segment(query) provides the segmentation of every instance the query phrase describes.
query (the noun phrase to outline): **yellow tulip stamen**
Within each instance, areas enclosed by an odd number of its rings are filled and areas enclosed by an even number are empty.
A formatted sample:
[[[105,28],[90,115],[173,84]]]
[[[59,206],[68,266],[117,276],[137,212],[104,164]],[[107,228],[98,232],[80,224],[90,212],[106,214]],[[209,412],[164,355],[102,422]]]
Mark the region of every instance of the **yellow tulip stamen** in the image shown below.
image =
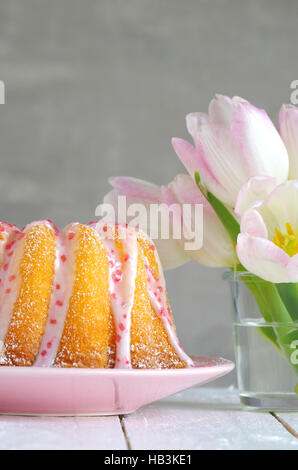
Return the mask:
[[[286,233],[282,234],[278,228],[276,226],[275,231],[275,235],[273,238],[273,243],[277,245],[277,246],[285,251],[291,257],[298,253],[298,231],[295,231],[292,226],[288,221],[286,224]]]

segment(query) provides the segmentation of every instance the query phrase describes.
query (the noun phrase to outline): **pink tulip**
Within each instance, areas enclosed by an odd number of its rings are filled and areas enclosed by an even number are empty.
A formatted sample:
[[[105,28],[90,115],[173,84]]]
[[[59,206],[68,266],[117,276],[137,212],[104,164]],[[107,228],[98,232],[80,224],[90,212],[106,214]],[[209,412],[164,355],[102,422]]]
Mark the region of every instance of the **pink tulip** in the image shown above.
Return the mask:
[[[198,188],[192,178],[188,175],[180,174],[169,185],[162,190],[162,202],[185,204],[203,204],[203,210],[204,223],[203,234],[203,244],[201,249],[192,251],[187,251],[188,255],[195,261],[203,265],[213,267],[222,267],[233,266],[237,263],[237,258],[234,247],[227,232],[210,205]]]
[[[192,177],[195,171],[199,171],[203,183],[216,197],[229,206],[234,208],[239,190],[248,179],[256,175],[274,177],[280,184],[288,178],[289,162],[286,148],[277,131],[265,111],[255,107],[245,100],[238,97],[231,98],[222,95],[218,95],[210,102],[208,114],[200,113],[191,113],[186,118],[187,128],[193,139],[195,146],[182,139],[174,138],[172,142],[177,154],[189,172]]]
[[[264,201],[258,201],[247,209],[242,216],[241,221],[241,232],[238,237],[236,250],[240,261],[247,270],[268,281],[275,283],[298,282],[298,180],[290,180],[278,186],[266,197]],[[243,200],[252,201],[254,196],[249,194],[252,192],[253,185],[251,183],[240,191],[237,205],[241,206]]]
[[[200,191],[193,180],[189,175],[178,175],[169,185],[160,187],[151,184],[144,181],[126,177],[116,177],[109,180],[114,188],[104,199],[104,203],[110,203],[117,208],[117,199],[119,195],[125,195],[127,198],[127,204],[136,203],[142,203],[149,209],[150,204],[155,203],[164,203],[169,207],[173,204],[191,204],[203,204],[203,247],[197,250],[189,250],[185,251],[184,247],[187,240],[183,237],[179,240],[169,239],[171,240],[154,240],[157,246],[164,268],[171,268],[183,263],[191,259],[203,265],[209,266],[220,267],[233,266],[237,261],[235,249],[229,236],[213,210]],[[186,225],[186,221],[183,219],[182,224]]]
[[[117,212],[118,210],[119,196],[126,196],[126,201],[127,207],[133,204],[143,204],[149,213],[150,208],[150,204],[160,204],[162,198],[161,187],[139,179],[128,177],[113,177],[108,180],[114,189],[107,194],[104,198],[104,203],[112,205]],[[168,240],[162,239],[155,239],[154,241],[158,251],[164,269],[168,268],[169,269],[174,268],[187,262],[190,258],[181,245],[179,240],[174,239],[171,232]],[[158,230],[158,226],[151,228]],[[145,230],[145,227],[141,226],[139,227]],[[127,221],[129,224],[130,220],[128,217]]]
[[[298,179],[298,110],[295,106],[291,105],[282,105],[279,116],[280,126],[280,133],[288,151],[290,167],[289,168],[289,179]]]

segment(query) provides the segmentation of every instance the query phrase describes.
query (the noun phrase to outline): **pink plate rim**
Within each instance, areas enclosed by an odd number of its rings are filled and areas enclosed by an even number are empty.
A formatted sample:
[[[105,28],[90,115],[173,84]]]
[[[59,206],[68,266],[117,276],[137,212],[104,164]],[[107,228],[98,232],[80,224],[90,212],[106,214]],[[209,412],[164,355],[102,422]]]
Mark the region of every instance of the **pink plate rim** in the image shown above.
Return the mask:
[[[221,358],[211,358],[192,356],[196,367],[181,369],[92,369],[70,368],[22,367],[0,367],[0,414],[9,414],[43,416],[97,416],[130,414],[145,405],[192,387],[204,384],[223,376],[233,370],[234,362]]]

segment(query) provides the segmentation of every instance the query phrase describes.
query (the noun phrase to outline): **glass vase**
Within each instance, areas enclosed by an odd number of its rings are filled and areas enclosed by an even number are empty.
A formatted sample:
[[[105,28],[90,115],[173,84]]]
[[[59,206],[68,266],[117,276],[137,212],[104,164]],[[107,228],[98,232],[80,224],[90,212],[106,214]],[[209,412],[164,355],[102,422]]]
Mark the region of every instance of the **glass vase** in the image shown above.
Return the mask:
[[[231,290],[234,340],[237,377],[241,404],[247,409],[274,411],[298,411],[298,323],[296,319],[298,314],[298,292],[296,284],[288,285],[272,284],[246,272],[232,272],[224,273],[224,279],[228,281]],[[277,321],[281,319],[286,321]]]

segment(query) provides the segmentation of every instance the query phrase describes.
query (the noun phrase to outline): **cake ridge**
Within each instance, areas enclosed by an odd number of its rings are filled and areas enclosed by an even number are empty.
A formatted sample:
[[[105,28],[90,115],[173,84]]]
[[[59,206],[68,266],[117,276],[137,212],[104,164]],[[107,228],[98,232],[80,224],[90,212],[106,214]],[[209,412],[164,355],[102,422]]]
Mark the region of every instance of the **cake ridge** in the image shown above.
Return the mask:
[[[70,260],[73,258],[74,249],[73,244],[75,243],[74,238],[69,236],[69,234],[75,234],[75,229],[78,223],[70,223],[61,231],[56,233],[56,256],[54,268],[54,275],[52,292],[46,327],[42,339],[38,354],[33,365],[37,367],[49,367],[53,365],[57,354],[64,327],[66,316],[68,311],[70,298],[74,281],[74,270],[72,273]],[[54,225],[50,223],[52,228],[54,229]]]
[[[156,248],[149,237],[138,229],[125,225],[96,222],[90,224],[89,228],[105,250],[108,267],[108,291],[111,313],[115,330],[116,347],[114,368],[132,368],[131,347],[131,317],[135,299],[135,289],[138,266],[140,259],[144,266],[147,282],[146,287],[150,302],[153,310],[162,323],[169,343],[177,357],[186,367],[193,367],[192,361],[184,351],[178,340],[167,297],[165,281],[161,264]],[[61,231],[50,220],[32,221],[20,231],[16,226],[0,222],[0,256],[2,263],[0,270],[0,299],[2,299],[9,279],[13,277],[11,292],[6,295],[6,312],[0,311],[0,365],[11,365],[5,354],[5,338],[9,327],[12,307],[17,296],[20,274],[11,272],[11,263],[16,261],[22,257],[26,233],[36,225],[46,226],[53,232],[55,243],[55,258],[53,266],[53,280],[45,325],[40,340],[39,348],[31,365],[37,367],[58,367],[61,363],[55,363],[58,355],[61,340],[63,336],[75,279],[75,269],[78,246],[79,231],[81,227],[88,227],[73,221]],[[154,260],[155,272],[140,241],[147,243]],[[184,367],[180,365],[173,365],[178,362],[172,359],[173,363],[172,367]],[[144,365],[134,365],[134,367],[144,367]],[[125,236],[119,236],[122,230]]]

